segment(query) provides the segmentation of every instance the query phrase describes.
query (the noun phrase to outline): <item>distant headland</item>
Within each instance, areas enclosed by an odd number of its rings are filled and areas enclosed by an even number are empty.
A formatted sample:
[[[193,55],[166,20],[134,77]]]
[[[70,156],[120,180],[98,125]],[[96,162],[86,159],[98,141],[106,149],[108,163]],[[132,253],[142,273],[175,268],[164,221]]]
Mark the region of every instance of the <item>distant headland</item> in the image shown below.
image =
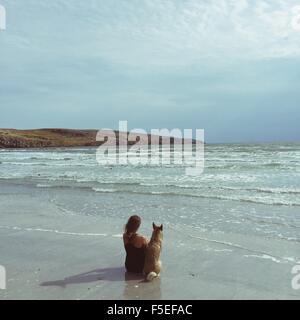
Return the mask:
[[[114,141],[118,145],[133,145],[138,142],[143,145],[154,144],[162,145],[171,143],[171,145],[190,142],[191,140],[193,144],[197,142],[193,140],[169,137],[155,136],[148,134],[141,134],[115,131],[113,132],[105,130],[85,130],[63,129],[43,129],[27,130],[5,129],[0,129],[0,148],[40,148],[63,147],[80,147],[87,146],[85,147],[99,146],[105,143],[108,145],[115,145],[111,142]]]

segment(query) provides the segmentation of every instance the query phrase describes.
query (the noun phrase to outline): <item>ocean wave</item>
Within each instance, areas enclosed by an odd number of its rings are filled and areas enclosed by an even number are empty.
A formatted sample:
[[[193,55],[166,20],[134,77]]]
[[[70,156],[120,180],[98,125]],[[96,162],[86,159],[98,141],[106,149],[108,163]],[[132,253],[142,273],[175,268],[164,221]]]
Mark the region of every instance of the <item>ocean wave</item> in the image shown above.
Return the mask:
[[[298,188],[250,188],[238,187],[216,186],[207,186],[203,187],[202,185],[180,184],[172,183],[140,183],[141,186],[163,186],[179,188],[184,189],[199,189],[203,190],[207,189],[214,190],[212,189],[219,190],[241,191],[244,191],[255,192],[259,193],[276,194],[300,194],[300,189]]]
[[[79,189],[101,193],[119,193],[138,194],[148,196],[155,196],[186,197],[207,199],[211,199],[231,201],[250,203],[254,203],[267,205],[278,206],[300,206],[300,202],[291,201],[291,200],[274,199],[259,197],[231,196],[227,195],[213,194],[211,189],[207,190],[203,189],[202,191],[209,191],[209,194],[201,193],[192,193],[173,191],[139,190],[134,190],[122,189],[121,187],[126,185],[135,186],[140,186],[140,183],[123,183],[119,182],[118,184],[114,183],[99,183],[105,185],[117,185],[120,187],[114,188],[106,188],[95,186],[84,185],[68,184],[61,184],[55,183],[62,180],[53,180],[54,184],[48,183],[39,183],[35,184],[36,187],[41,188],[66,188]],[[73,180],[68,180],[64,179],[64,181],[68,181],[70,182]],[[214,190],[218,192],[218,189]]]
[[[112,193],[117,192],[119,191],[115,189],[111,189],[97,188],[92,188],[93,191],[103,193]]]
[[[242,190],[248,191],[252,191],[260,193],[277,194],[300,194],[300,189],[298,188],[252,188],[234,187],[220,187],[220,189],[236,191],[244,191]]]
[[[260,162],[254,160],[252,161],[244,160],[246,161],[240,161],[242,160],[237,161],[233,161],[229,160],[230,163],[222,164],[206,164],[205,167],[206,170],[224,170],[229,169],[234,170],[232,169],[239,170],[251,170],[251,171],[255,170],[264,169],[264,168],[268,169],[280,168],[286,170],[292,170],[300,166],[300,161],[289,162],[267,163],[258,163]],[[209,160],[206,161],[209,162]]]
[[[131,190],[126,190],[114,189],[109,191],[112,193],[127,193],[144,195],[148,195],[171,196],[189,197],[198,198],[209,199],[224,200],[242,202],[250,203],[254,203],[267,205],[280,206],[300,206],[300,203],[294,202],[267,199],[243,198],[215,195],[206,195],[202,194],[202,195],[182,193],[171,192],[159,191],[151,191],[147,192]],[[101,189],[98,189],[97,192],[101,192]],[[108,191],[103,191],[106,192]]]
[[[223,186],[219,184],[213,185],[202,183],[197,185],[192,183],[186,183],[178,181],[171,182],[169,181],[144,181],[134,180],[130,181],[130,179],[118,181],[110,180],[100,180],[97,176],[94,179],[78,177],[76,172],[70,173],[54,177],[49,177],[41,175],[37,176],[33,176],[19,177],[14,175],[10,177],[0,177],[4,180],[14,180],[22,182],[25,178],[25,183],[33,183],[39,188],[76,188],[87,189],[99,192],[107,192],[138,193],[146,195],[178,196],[185,197],[204,198],[237,201],[270,205],[287,206],[300,206],[300,202],[295,199],[300,193],[300,188],[293,187],[255,187],[233,186]],[[166,190],[161,190],[163,188]]]
[[[55,167],[63,167],[67,165],[64,163],[55,163],[37,162],[11,162],[3,161],[2,163],[3,165],[22,166],[35,166],[50,167],[48,168]],[[74,167],[95,167],[99,165],[96,163],[88,163],[84,164],[81,162],[73,163],[75,162],[70,164],[69,162],[68,167],[70,166],[70,165]]]
[[[158,186],[163,187],[173,187],[183,189],[199,189],[204,191],[208,189],[211,190],[220,190],[241,191],[245,191],[261,193],[274,194],[300,194],[300,189],[298,188],[248,188],[238,187],[216,186],[207,186],[203,187],[203,185],[183,184],[170,183],[168,182],[160,183],[156,182],[156,183],[137,182],[135,183],[130,183],[133,185],[138,185],[148,187],[154,187]],[[109,182],[109,184],[114,184],[125,185],[129,183],[118,182],[116,183],[112,181],[113,182]]]
[[[278,237],[279,238],[287,241],[300,243],[300,238],[292,237],[288,237],[281,235],[283,234],[279,234],[277,235]]]
[[[50,161],[63,161],[78,160],[78,158],[65,157],[61,158],[52,158],[36,157],[31,157],[25,160],[35,160]]]
[[[46,163],[36,162],[9,162],[3,161],[2,164],[4,165],[21,166],[51,166],[47,164]]]
[[[54,185],[46,184],[37,184],[36,187],[39,188],[49,188],[56,187]]]

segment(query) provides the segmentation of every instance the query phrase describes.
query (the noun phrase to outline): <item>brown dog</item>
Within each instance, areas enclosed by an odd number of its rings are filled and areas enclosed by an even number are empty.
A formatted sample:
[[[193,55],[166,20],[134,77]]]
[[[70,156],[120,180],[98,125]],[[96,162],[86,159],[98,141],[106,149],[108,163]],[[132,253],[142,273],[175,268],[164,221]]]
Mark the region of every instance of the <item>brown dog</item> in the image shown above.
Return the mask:
[[[163,224],[159,227],[154,224],[156,223],[153,223],[153,231],[151,239],[147,246],[146,253],[144,269],[144,273],[145,275],[147,280],[150,281],[159,276],[161,268],[160,254],[161,252],[163,236]]]

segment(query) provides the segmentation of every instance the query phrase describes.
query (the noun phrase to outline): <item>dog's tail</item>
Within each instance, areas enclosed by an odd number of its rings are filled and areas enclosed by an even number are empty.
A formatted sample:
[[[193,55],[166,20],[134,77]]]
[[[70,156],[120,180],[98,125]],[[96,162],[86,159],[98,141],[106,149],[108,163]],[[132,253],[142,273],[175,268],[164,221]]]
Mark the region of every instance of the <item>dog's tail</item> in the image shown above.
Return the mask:
[[[152,271],[153,272],[151,272],[146,276],[146,280],[148,281],[152,281],[154,278],[158,277],[158,274],[157,273]]]

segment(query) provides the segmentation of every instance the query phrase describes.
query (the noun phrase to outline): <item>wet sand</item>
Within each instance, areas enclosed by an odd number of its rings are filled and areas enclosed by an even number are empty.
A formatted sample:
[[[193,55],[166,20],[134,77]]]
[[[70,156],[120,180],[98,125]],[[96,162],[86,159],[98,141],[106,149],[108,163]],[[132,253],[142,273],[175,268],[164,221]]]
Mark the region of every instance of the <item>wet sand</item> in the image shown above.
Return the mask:
[[[203,233],[195,237],[186,227],[178,231],[166,226],[162,257],[163,267],[161,278],[149,283],[144,282],[141,276],[126,274],[123,266],[124,258],[124,251],[120,234],[124,221],[115,217],[76,216],[59,208],[56,204],[46,200],[47,189],[40,189],[34,192],[28,187],[24,186],[20,188],[8,187],[3,181],[0,185],[0,239],[1,265],[5,266],[7,273],[7,290],[0,290],[0,299],[181,299],[300,299],[300,293],[291,288],[291,269],[295,263],[287,261],[276,261],[276,255],[282,256],[287,247],[291,250],[297,250],[295,243],[286,243],[282,247],[282,241],[277,243],[273,240],[263,240],[240,235],[238,241],[240,247],[233,247],[232,242],[237,240],[237,234],[226,235],[226,242],[221,234]],[[151,231],[151,217],[143,219],[144,233],[149,236]],[[261,247],[261,253],[251,251],[251,247]],[[267,255],[272,251],[272,256]]]

